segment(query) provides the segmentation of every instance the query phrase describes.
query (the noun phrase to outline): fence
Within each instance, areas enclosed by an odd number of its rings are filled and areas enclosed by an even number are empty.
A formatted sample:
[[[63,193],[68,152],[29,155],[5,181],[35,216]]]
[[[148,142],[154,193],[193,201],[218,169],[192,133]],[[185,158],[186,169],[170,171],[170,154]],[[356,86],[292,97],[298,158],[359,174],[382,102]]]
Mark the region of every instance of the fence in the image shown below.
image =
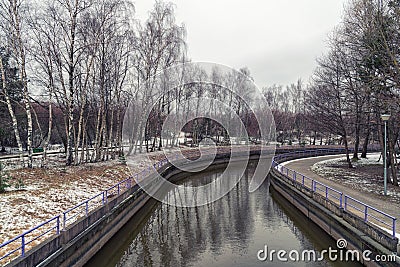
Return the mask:
[[[8,262],[19,256],[25,256],[25,252],[52,235],[59,235],[61,228],[65,230],[68,226],[75,222],[80,218],[88,215],[92,211],[99,207],[107,204],[109,199],[119,195],[133,186],[135,180],[143,178],[156,169],[161,167],[168,163],[168,160],[164,159],[146,168],[141,172],[134,175],[116,184],[96,195],[84,201],[65,211],[61,214],[23,233],[0,245],[0,255],[0,265],[4,264],[4,260]],[[139,187],[135,192],[142,190]]]
[[[316,151],[300,151],[292,152],[276,156],[273,160],[273,167],[287,178],[300,186],[320,195],[324,197],[326,201],[331,201],[337,204],[340,208],[361,218],[366,222],[374,224],[378,226],[382,226],[386,229],[390,229],[391,234],[394,239],[396,236],[396,218],[380,210],[362,202],[322,183],[286,167],[279,163],[288,159],[290,159],[308,156],[314,156],[330,154],[341,152],[343,150],[331,149],[323,149]]]
[[[40,242],[41,239],[49,236],[55,234],[60,235],[60,215],[59,215],[35,227],[0,245],[0,249],[7,246],[12,246],[11,250],[1,257],[0,261],[8,257],[26,256],[24,255],[27,250],[35,245],[35,241]]]

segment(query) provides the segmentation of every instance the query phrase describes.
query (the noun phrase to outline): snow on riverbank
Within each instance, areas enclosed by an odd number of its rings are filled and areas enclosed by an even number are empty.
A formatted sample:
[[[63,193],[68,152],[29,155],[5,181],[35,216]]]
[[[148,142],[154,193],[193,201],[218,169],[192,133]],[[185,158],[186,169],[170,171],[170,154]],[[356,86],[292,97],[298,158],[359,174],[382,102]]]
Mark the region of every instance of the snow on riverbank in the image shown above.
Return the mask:
[[[14,178],[11,180],[21,179],[26,186],[21,190],[17,190],[13,188],[0,195],[0,244],[20,234],[57,215],[114,185],[120,181],[145,168],[148,164],[154,160],[148,158],[145,154],[135,156],[135,165],[129,168],[117,160],[95,163],[90,163],[78,166],[62,167],[61,166],[43,169],[21,169],[8,172]]]
[[[383,194],[383,160],[379,153],[372,153],[374,154],[369,154],[367,159],[362,159],[352,162],[353,168],[351,169],[347,167],[346,157],[342,157],[333,159],[325,160],[315,163],[311,168],[311,170],[326,179],[339,182],[357,190],[374,193]],[[400,188],[388,185],[391,190],[388,190],[388,195],[400,201]]]

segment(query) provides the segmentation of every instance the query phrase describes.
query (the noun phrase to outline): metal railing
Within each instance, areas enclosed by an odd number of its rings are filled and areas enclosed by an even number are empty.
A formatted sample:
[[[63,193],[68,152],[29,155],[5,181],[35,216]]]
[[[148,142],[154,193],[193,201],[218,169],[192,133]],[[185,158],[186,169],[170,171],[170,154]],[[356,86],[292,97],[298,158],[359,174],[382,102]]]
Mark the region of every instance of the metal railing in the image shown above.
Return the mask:
[[[0,260],[4,259],[13,255],[16,256],[20,255],[21,256],[25,256],[25,252],[31,248],[33,242],[38,241],[43,237],[47,237],[54,234],[60,235],[60,215],[57,216],[52,218],[27,231],[0,245],[0,249],[1,248],[11,245],[14,245],[17,243],[16,248],[14,247],[4,255],[0,259]]]
[[[94,210],[99,207],[106,205],[108,203],[108,199],[118,196],[127,190],[133,187],[135,179],[143,178],[156,169],[158,169],[168,163],[168,160],[164,159],[154,164],[150,165],[140,172],[112,186],[98,194],[76,205],[53,218],[40,224],[37,226],[7,241],[0,245],[0,253],[4,252],[4,255],[0,254],[0,265],[4,264],[4,260],[6,259],[10,261],[19,256],[25,256],[26,251],[33,247],[31,244],[35,241],[40,242],[54,234],[59,235],[61,229],[65,230],[70,225],[77,221],[78,219],[89,215]],[[6,248],[9,247],[5,252],[1,250]],[[139,186],[135,193],[139,193]]]
[[[378,209],[360,201],[322,183],[286,167],[279,163],[286,160],[309,156],[315,156],[341,152],[343,150],[331,149],[326,150],[322,149],[317,151],[297,151],[275,156],[273,160],[273,167],[288,179],[305,188],[324,197],[326,201],[331,201],[337,204],[342,209],[355,215],[364,220],[364,222],[368,222],[378,226],[382,225],[390,231],[393,238],[396,238],[396,218]]]

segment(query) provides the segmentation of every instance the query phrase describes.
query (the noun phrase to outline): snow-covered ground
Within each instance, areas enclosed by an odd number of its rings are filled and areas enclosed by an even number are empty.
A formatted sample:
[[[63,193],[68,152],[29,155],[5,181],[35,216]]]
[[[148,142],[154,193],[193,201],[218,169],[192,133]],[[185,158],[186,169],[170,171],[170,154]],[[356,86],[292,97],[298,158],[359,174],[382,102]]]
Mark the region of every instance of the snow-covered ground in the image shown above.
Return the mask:
[[[145,168],[152,162],[156,160],[158,153],[154,153],[150,158],[145,154],[135,155],[134,164],[129,167],[116,160],[69,167],[59,166],[53,166],[49,168],[22,169],[12,170],[8,172],[13,178],[11,182],[21,178],[25,186],[22,190],[18,190],[14,187],[8,189],[7,192],[0,195],[0,244],[5,242],[30,229],[56,216],[61,214],[68,209],[90,198]],[[0,250],[0,257],[12,249],[18,248],[21,244],[20,240],[11,244]],[[30,244],[27,249],[39,243],[39,241]],[[0,261],[0,266],[4,263]]]
[[[7,161],[7,170],[12,177],[11,183],[15,183],[20,178],[26,186],[20,191],[14,187],[9,188],[6,193],[0,194],[0,245],[5,242],[62,213],[80,203],[98,194],[134,174],[138,173],[152,164],[164,158],[164,154],[176,153],[176,148],[149,153],[138,154],[130,157],[129,167],[116,160],[66,167],[54,160],[44,168],[27,169]],[[21,246],[21,240],[18,240],[0,250],[0,257],[8,252]],[[198,153],[198,149],[183,148],[184,154],[193,156]],[[53,231],[42,238],[28,245],[27,251],[55,232]],[[9,257],[6,261],[0,261],[1,266],[13,257]],[[101,197],[93,201],[100,205]],[[84,205],[81,211],[81,217],[85,214]],[[91,203],[91,210],[96,207],[96,203]],[[13,256],[21,255],[19,250]],[[26,242],[30,240],[33,236],[28,236]]]
[[[312,166],[311,170],[322,176],[326,179],[339,182],[349,186],[352,188],[357,187],[357,189],[367,192],[383,194],[383,160],[379,152],[368,155],[367,159],[360,158],[360,160],[351,162],[354,168],[352,169],[347,168],[346,157],[336,158],[318,162]],[[388,190],[388,195],[400,201],[400,188],[393,188],[396,190]],[[390,182],[390,175],[388,170],[388,182]]]

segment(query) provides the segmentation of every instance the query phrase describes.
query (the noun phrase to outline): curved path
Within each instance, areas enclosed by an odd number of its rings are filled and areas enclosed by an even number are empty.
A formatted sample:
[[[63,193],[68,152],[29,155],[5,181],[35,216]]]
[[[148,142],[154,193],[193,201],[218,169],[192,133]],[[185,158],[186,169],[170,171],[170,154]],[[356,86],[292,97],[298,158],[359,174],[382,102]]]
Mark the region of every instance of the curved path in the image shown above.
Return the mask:
[[[344,157],[346,155],[331,155],[329,156],[324,156],[300,159],[290,161],[283,163],[286,167],[300,173],[326,185],[342,192],[347,195],[357,199],[388,214],[393,216],[397,218],[396,225],[396,230],[397,236],[400,240],[400,202],[396,202],[388,196],[384,196],[379,194],[360,191],[356,190],[345,185],[341,184],[336,181],[331,181],[313,172],[311,168],[315,163],[326,160]]]

